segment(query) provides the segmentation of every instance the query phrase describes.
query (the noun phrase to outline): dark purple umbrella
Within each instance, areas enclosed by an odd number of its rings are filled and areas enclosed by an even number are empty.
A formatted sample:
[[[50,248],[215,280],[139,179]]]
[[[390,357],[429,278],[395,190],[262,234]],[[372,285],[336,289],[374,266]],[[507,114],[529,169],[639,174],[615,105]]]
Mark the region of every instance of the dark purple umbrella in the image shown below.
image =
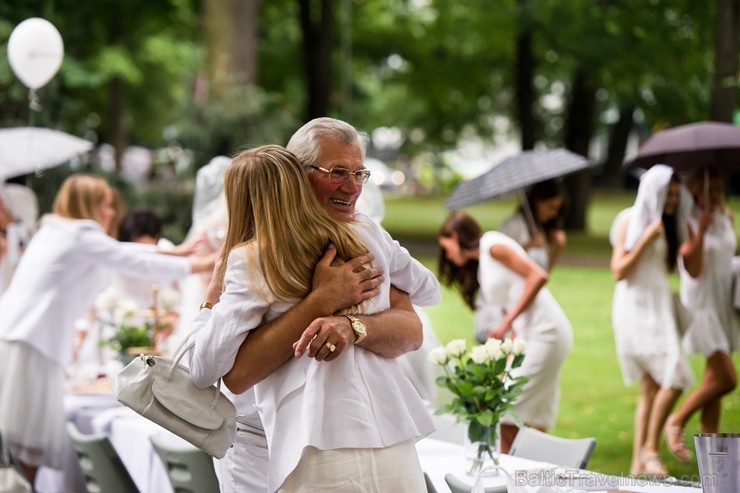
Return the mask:
[[[636,156],[624,166],[630,168],[648,168],[655,164],[665,164],[681,171],[686,171],[696,166],[714,166],[720,169],[740,169],[740,126],[724,123],[707,121],[688,124],[660,131],[651,136],[640,148]]]

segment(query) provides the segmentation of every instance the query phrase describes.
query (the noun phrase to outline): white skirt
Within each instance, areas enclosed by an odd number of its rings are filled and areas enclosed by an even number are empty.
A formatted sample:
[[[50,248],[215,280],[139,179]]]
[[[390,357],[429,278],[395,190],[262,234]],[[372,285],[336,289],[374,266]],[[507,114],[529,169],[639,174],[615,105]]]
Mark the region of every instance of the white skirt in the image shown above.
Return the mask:
[[[306,447],[299,463],[283,483],[278,492],[283,493],[335,493],[344,492],[367,493],[383,493],[391,491],[398,493],[426,493],[426,486],[414,442],[409,440],[386,448],[347,448],[332,450],[320,450],[313,447]]]
[[[0,392],[0,432],[11,453],[16,460],[32,466],[45,466],[57,469],[61,469],[66,439],[64,400],[64,373],[62,367],[25,343],[0,340]]]

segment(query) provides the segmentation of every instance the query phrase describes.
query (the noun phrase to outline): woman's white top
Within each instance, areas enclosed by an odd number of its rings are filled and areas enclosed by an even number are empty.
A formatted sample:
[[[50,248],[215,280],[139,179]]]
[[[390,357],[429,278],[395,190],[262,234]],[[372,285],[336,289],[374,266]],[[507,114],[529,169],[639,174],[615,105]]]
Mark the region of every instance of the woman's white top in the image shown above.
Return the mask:
[[[275,491],[297,464],[305,447],[312,446],[322,450],[345,448],[368,448],[387,447],[406,440],[417,440],[434,431],[434,426],[422,401],[394,358],[384,358],[358,346],[350,346],[334,361],[326,363],[307,357],[293,359],[254,387],[256,405],[266,433],[271,458],[268,479],[269,491]],[[191,375],[197,386],[210,385],[232,368],[238,349],[251,330],[285,312],[299,300],[277,300],[269,291],[255,258],[256,252],[253,248],[237,248],[229,255],[222,296],[209,317],[198,317],[204,327],[197,333],[195,346],[190,359]],[[373,265],[385,268],[385,281],[380,287],[380,294],[365,304],[365,313],[374,313],[389,309],[390,284],[408,293],[414,305],[428,306],[440,302],[441,292],[435,276],[366,216],[356,215],[355,227],[374,258]],[[240,413],[247,410],[238,407]]]
[[[686,271],[682,263],[679,263],[681,284],[681,300],[693,315],[693,321],[684,338],[684,349],[688,354],[698,353],[708,357],[713,353],[719,351],[729,354],[740,346],[740,325],[732,301],[732,259],[736,252],[737,240],[733,225],[729,216],[717,210],[713,215],[711,223],[704,236],[704,262],[700,275],[696,278],[691,277]],[[700,209],[695,207],[690,219],[692,230],[697,232]]]
[[[127,245],[108,236],[100,224],[92,220],[65,219],[54,215],[48,215],[43,219],[42,226],[33,237],[21,259],[10,286],[0,299],[0,340],[23,342],[33,347],[50,359],[65,366],[71,359],[75,322],[92,304],[97,294],[110,282],[113,270],[142,278],[171,279],[183,278],[191,271],[189,259],[146,252],[140,248]]]
[[[686,388],[693,383],[693,378],[681,350],[681,341],[671,287],[668,278],[669,273],[666,264],[667,242],[664,233],[645,247],[628,276],[615,284],[612,308],[612,325],[614,330],[617,354],[624,381],[627,385],[640,380],[646,372],[663,388]],[[610,233],[610,240],[613,246],[617,240],[617,232],[623,221],[632,221],[633,208],[622,210],[614,220]]]
[[[499,231],[515,241],[520,245],[523,246],[530,242],[532,238],[526,219],[523,213],[519,211],[504,221],[499,229]],[[527,255],[536,263],[546,271],[549,271],[549,245],[545,244],[544,246],[534,246],[526,250]]]

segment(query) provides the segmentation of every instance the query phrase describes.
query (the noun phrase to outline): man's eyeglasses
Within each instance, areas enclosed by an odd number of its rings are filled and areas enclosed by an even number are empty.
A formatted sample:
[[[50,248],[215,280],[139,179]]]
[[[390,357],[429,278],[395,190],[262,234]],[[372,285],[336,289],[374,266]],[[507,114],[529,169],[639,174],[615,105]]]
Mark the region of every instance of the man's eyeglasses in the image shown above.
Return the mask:
[[[363,184],[367,182],[371,174],[370,170],[364,169],[357,170],[353,172],[345,168],[339,167],[335,167],[328,169],[314,165],[308,165],[312,168],[327,174],[329,179],[337,183],[343,183],[352,175],[356,184],[359,185]]]

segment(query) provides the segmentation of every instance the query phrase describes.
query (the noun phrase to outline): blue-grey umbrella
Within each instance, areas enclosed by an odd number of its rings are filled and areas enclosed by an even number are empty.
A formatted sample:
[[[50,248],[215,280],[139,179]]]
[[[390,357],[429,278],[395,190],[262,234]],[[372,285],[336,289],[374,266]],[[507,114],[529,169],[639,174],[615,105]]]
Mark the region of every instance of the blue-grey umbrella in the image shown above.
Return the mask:
[[[461,208],[498,197],[513,192],[521,190],[530,185],[549,179],[566,175],[589,167],[589,161],[584,157],[564,149],[526,151],[504,160],[483,174],[473,179],[462,182],[453,190],[445,205],[450,210]]]

